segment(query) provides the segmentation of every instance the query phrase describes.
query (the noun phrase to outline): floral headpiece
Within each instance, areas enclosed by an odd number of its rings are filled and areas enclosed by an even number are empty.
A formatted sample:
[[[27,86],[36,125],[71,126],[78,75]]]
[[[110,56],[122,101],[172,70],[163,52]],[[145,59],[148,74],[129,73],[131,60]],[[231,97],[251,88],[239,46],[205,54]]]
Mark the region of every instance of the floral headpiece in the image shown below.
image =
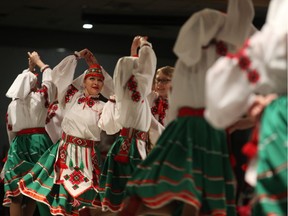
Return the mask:
[[[99,77],[103,79],[104,80],[105,78],[102,72],[102,69],[100,65],[98,64],[92,64],[87,71],[84,78],[85,79],[91,76]]]

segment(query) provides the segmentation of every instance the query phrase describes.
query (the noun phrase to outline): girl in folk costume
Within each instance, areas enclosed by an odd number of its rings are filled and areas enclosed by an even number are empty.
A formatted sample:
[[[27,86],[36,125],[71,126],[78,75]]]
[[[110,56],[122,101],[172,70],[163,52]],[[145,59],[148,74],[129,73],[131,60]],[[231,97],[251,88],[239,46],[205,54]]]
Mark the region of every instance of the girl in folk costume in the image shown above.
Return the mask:
[[[105,89],[104,84],[107,81],[111,83],[112,79],[97,62],[90,50],[85,49],[65,58],[53,69],[52,79],[58,90],[58,99],[63,111],[64,117],[61,125],[63,133],[61,139],[48,150],[43,155],[39,160],[30,173],[23,177],[19,184],[22,193],[32,198],[49,206],[51,214],[56,215],[78,215],[81,207],[95,205],[94,200],[99,182],[99,176],[101,168],[100,159],[100,154],[97,145],[100,139],[100,128],[97,126],[104,103],[98,100],[98,96],[102,89],[109,93],[109,88]],[[73,81],[74,74],[77,62],[81,58],[85,58],[89,68],[80,77]]]
[[[267,18],[265,23],[260,32],[253,35],[243,46],[237,54],[229,54],[224,58],[220,59],[210,68],[206,83],[207,108],[205,115],[209,122],[219,128],[223,128],[237,120],[242,115],[248,112],[252,116],[260,116],[259,121],[259,134],[255,138],[258,142],[258,150],[248,169],[245,178],[248,183],[254,186],[256,195],[253,210],[253,215],[287,215],[287,145],[288,141],[287,136],[287,67],[288,27],[287,23],[288,17],[288,2],[284,0],[272,0],[269,5]],[[257,174],[253,180],[253,166]],[[275,100],[275,94],[279,95]],[[252,152],[246,152],[252,156]],[[253,150],[250,145],[248,149]],[[227,120],[226,116],[230,116]]]
[[[174,70],[174,67],[169,66],[165,66],[160,68],[156,71],[155,81],[155,85],[154,90],[150,97],[152,97],[151,106],[151,111],[153,115],[163,126],[167,126],[168,120],[167,122],[167,117],[169,105],[168,100],[168,95],[171,91],[172,87],[171,83]]]
[[[171,82],[174,70],[174,67],[169,66],[160,67],[156,72],[154,80],[154,87],[151,93],[148,97],[149,102],[151,107],[152,116],[152,120],[151,125],[149,132],[150,149],[148,149],[149,152],[153,149],[157,141],[161,134],[164,130],[168,123],[168,112],[169,108],[168,95],[171,92],[172,86]]]
[[[22,210],[22,200],[23,196],[20,193],[18,185],[19,180],[30,171],[41,156],[53,143],[44,129],[47,110],[50,102],[54,100],[56,88],[51,81],[51,69],[41,61],[37,52],[28,52],[29,58],[29,69],[25,70],[20,74],[16,78],[6,94],[7,97],[12,98],[12,100],[8,107],[7,116],[7,128],[10,145],[7,161],[3,170],[5,189],[5,195],[3,203],[4,206],[10,206],[10,216],[28,215],[26,216],[33,215],[35,208],[35,202],[28,198],[26,207]],[[38,66],[43,74],[42,77],[42,88],[37,90],[37,75],[33,73],[36,65]]]
[[[126,183],[137,166],[146,156],[147,133],[151,124],[151,112],[147,97],[150,94],[154,75],[156,67],[156,57],[151,45],[145,37],[136,36],[133,41],[136,47],[140,47],[139,56],[134,57],[127,56],[119,59],[115,68],[113,80],[115,89],[116,99],[116,106],[119,113],[117,121],[122,127],[120,135],[115,141],[107,155],[100,178],[99,194],[101,202],[102,210],[116,212],[121,210],[123,206],[123,200],[125,196],[125,189]]]
[[[177,202],[183,203],[182,215],[188,216],[201,214],[206,215],[235,215],[234,178],[230,164],[226,140],[225,131],[213,129],[203,117],[205,106],[205,79],[208,68],[220,57],[228,51],[236,51],[236,47],[241,45],[254,28],[251,24],[253,16],[253,7],[250,1],[244,0],[236,1],[229,1],[227,15],[214,10],[206,9],[196,13],[187,21],[181,29],[174,47],[174,51],[178,57],[172,82],[173,87],[170,101],[169,114],[173,120],[165,129],[158,140],[156,145],[148,156],[137,168],[128,182],[126,188],[127,194],[131,197],[121,215],[157,214],[164,215],[170,215],[178,208]],[[235,29],[239,31],[230,31]]]

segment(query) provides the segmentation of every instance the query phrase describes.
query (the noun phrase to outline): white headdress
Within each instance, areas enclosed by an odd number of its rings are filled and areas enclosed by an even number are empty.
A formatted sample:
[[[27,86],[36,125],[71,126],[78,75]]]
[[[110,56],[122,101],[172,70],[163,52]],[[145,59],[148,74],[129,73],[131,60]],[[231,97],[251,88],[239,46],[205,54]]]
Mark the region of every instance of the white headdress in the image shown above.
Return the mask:
[[[101,94],[108,99],[112,95],[114,95],[114,89],[113,80],[111,76],[105,71],[103,67],[101,67],[101,73],[104,78],[103,80],[104,84],[104,85],[101,91]],[[89,69],[87,69],[79,76],[75,79],[73,81],[73,86],[80,90],[83,89],[84,89],[84,84],[83,86],[85,76],[89,73]]]

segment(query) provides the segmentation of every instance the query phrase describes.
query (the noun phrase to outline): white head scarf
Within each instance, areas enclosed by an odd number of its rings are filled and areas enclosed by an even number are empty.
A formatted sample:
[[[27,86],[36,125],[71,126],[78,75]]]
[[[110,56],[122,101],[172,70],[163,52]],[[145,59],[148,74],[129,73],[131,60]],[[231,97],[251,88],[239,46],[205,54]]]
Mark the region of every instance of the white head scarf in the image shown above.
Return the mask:
[[[227,15],[218,11],[210,9],[205,9],[193,14],[189,20],[182,26],[176,41],[174,48],[175,53],[187,66],[191,66],[197,63],[201,58],[203,52],[202,47],[208,45],[212,39],[219,39],[237,46],[242,45],[245,40],[249,35],[256,30],[252,24],[251,25],[254,15],[253,5],[252,5],[251,0],[229,0],[228,7],[228,11]],[[189,41],[187,41],[187,37],[191,37]]]
[[[113,80],[111,76],[105,71],[103,67],[101,67],[102,72],[104,77],[105,77],[104,82],[103,89],[102,87],[101,94],[108,99],[112,95],[114,95],[114,89]],[[79,90],[84,90],[84,78],[88,71],[88,69],[87,69],[79,76],[75,79],[73,81],[73,86],[77,88]]]
[[[37,80],[37,76],[31,72],[27,70],[25,70],[20,74],[18,75],[8,90],[6,94],[7,97],[10,98],[15,98],[24,99],[28,96],[32,89],[36,86]]]

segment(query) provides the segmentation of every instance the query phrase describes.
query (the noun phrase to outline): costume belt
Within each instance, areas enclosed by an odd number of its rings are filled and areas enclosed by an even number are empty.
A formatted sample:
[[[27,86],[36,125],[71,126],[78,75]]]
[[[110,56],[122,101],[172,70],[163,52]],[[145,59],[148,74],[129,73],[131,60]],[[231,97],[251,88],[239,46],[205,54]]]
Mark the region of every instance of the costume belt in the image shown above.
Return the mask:
[[[146,132],[142,132],[144,131],[137,130],[133,128],[122,128],[120,134],[120,136],[126,137],[131,139],[132,138],[139,139],[145,141],[149,140],[148,139],[148,133]]]
[[[64,140],[66,142],[74,144],[79,146],[88,147],[93,147],[95,144],[100,143],[93,140],[90,140],[81,138],[66,134],[64,131],[62,134],[62,140]]]
[[[114,160],[120,163],[129,163],[130,159],[129,154],[131,145],[131,141],[133,138],[136,139],[136,144],[137,142],[137,140],[141,140],[145,142],[149,141],[148,140],[148,134],[149,133],[138,130],[137,130],[133,128],[122,128],[120,134],[123,138],[125,138],[123,142],[122,142],[117,155],[115,155]]]
[[[46,128],[26,128],[28,129],[23,129],[17,132],[17,136],[20,135],[35,134],[45,134],[47,133],[45,129]]]
[[[203,108],[197,108],[187,107],[183,107],[179,109],[178,113],[178,117],[191,116],[198,116],[203,117],[204,115],[204,113],[205,109]]]

